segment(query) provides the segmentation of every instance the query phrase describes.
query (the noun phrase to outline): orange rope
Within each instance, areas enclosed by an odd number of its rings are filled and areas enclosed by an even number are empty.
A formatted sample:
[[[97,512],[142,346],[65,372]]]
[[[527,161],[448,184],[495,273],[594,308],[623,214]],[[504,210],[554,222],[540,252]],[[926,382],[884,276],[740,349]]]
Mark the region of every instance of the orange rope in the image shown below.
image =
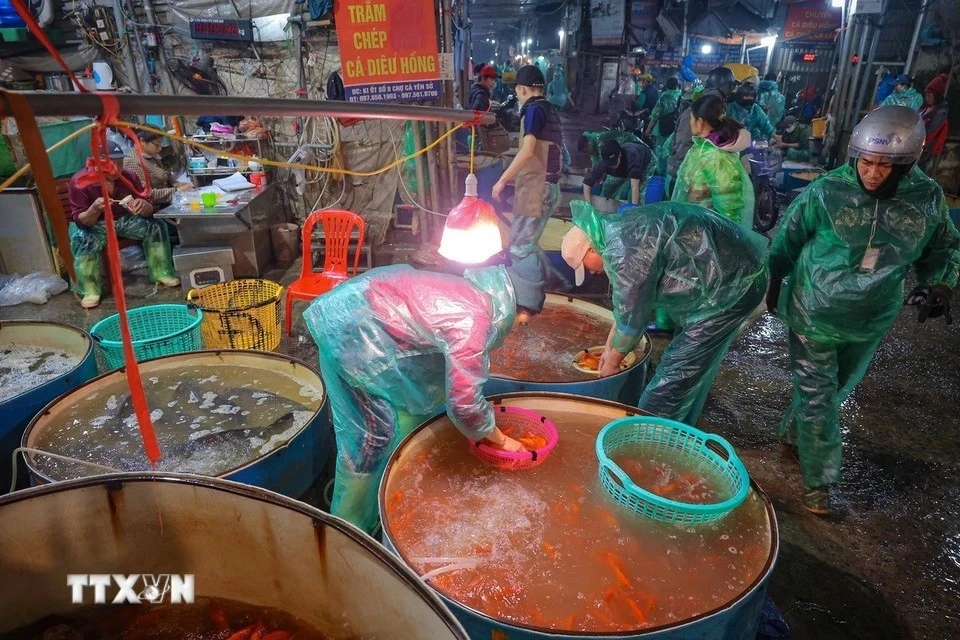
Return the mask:
[[[107,241],[107,254],[118,312],[122,338],[125,371],[130,389],[133,404],[146,456],[154,468],[161,456],[132,343],[132,339],[128,320],[117,236],[107,177],[111,176],[120,181],[141,198],[149,195],[150,189],[149,178],[145,177],[144,189],[139,189],[117,169],[113,161],[109,157],[107,136],[108,126],[117,128],[132,140],[143,163],[143,156],[139,139],[132,130],[118,121],[119,104],[115,97],[108,94],[98,93],[103,104],[103,111],[91,133],[91,157],[87,165],[94,171],[77,182],[81,186],[99,182],[104,200],[104,212]],[[87,92],[50,42],[22,0],[12,0],[15,8],[30,30],[83,91]]]

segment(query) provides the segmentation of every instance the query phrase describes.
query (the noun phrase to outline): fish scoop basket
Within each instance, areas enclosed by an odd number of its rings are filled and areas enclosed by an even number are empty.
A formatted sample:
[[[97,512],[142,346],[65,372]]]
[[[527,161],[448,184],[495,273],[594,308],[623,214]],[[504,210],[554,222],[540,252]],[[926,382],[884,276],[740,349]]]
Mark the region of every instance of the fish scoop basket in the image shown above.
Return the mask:
[[[746,498],[749,491],[749,477],[746,469],[729,443],[720,437],[671,420],[641,416],[635,416],[613,420],[601,430],[596,441],[596,452],[599,464],[599,480],[604,489],[621,505],[639,515],[660,522],[687,525],[703,524],[719,520],[741,504]],[[634,483],[626,472],[610,458],[623,448],[638,454],[670,453],[678,461],[677,466],[694,473],[708,474],[717,484],[718,502],[703,504],[693,504],[662,497]]]
[[[190,291],[186,299],[201,309],[205,315],[201,326],[206,349],[251,349],[273,351],[279,346],[281,338],[281,304],[282,286],[272,281],[259,279],[238,279]]]
[[[526,434],[543,441],[543,444],[535,449],[521,452],[509,452],[481,441],[470,441],[470,450],[479,459],[502,470],[515,470],[532,468],[541,464],[558,444],[559,436],[555,424],[544,416],[520,407],[499,405],[494,406],[496,426],[508,436],[514,439],[522,438]]]
[[[191,305],[159,304],[141,307],[128,311],[127,316],[134,352],[138,362],[179,353],[203,349],[200,326],[203,320],[203,312]],[[114,314],[94,324],[90,332],[101,351],[108,368],[113,369],[124,366],[124,359],[119,314]]]

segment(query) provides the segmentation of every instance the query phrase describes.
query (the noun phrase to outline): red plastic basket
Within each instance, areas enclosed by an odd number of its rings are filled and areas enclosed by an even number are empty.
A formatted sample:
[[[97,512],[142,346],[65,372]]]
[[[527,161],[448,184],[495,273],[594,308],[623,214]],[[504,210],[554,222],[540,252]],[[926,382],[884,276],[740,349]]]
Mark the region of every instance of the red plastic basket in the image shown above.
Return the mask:
[[[515,434],[519,432],[532,433],[547,439],[546,444],[534,451],[508,452],[480,441],[470,441],[470,451],[481,460],[500,469],[511,470],[532,468],[542,463],[558,444],[559,436],[555,424],[544,416],[523,408],[499,405],[494,407],[496,424],[501,431],[512,430]]]

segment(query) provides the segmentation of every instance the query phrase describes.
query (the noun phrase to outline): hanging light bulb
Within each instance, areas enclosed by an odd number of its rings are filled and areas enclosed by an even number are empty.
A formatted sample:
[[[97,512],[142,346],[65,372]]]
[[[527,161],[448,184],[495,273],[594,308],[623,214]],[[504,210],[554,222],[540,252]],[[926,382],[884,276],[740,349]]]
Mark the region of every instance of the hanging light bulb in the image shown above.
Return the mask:
[[[443,257],[463,264],[481,264],[503,250],[498,220],[492,205],[478,197],[476,176],[470,173],[465,180],[465,196],[447,217],[438,252]]]

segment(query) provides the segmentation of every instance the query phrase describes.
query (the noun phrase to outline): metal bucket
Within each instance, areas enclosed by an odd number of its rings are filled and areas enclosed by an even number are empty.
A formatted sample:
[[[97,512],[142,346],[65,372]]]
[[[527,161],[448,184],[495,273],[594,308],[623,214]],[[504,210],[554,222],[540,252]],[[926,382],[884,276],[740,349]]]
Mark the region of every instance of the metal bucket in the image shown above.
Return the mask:
[[[331,447],[331,432],[325,390],[322,404],[305,426],[284,445],[217,476],[225,479],[265,488],[292,497],[301,497],[324,469]],[[224,363],[256,368],[262,371],[302,380],[320,389],[324,388],[319,372],[299,360],[267,352],[247,350],[229,350],[225,351],[201,351],[164,357],[140,363],[140,373],[144,380],[157,372],[189,366],[202,365],[205,361],[222,366]],[[56,423],[58,414],[103,388],[125,378],[125,372],[121,369],[100,376],[51,403],[31,422],[23,436],[23,446],[36,447],[42,433]],[[36,483],[54,482],[36,467],[33,453],[26,456],[32,480]]]
[[[754,640],[757,634],[763,602],[778,553],[779,542],[776,518],[772,504],[756,483],[751,480],[751,487],[762,502],[769,522],[771,543],[768,558],[758,577],[738,596],[729,602],[704,614],[640,632],[604,633],[556,631],[525,626],[515,626],[496,619],[440,594],[442,598],[462,623],[472,639],[507,638],[511,640],[543,639],[554,640],[605,637],[619,639],[664,640]],[[491,398],[492,403],[524,408],[546,416],[558,425],[562,447],[564,415],[595,416],[604,424],[616,419],[645,413],[636,408],[612,402],[553,393],[511,394]],[[440,416],[425,423],[406,437],[391,456],[381,482],[379,498],[381,520],[384,524],[383,543],[397,554],[396,544],[392,537],[386,512],[388,483],[399,459],[407,455],[414,455],[431,441],[439,431],[453,428],[446,416]],[[399,557],[410,567],[410,561],[398,552]]]
[[[61,482],[0,497],[0,603],[0,634],[55,614],[67,614],[77,609],[71,602],[72,589],[67,586],[67,574],[193,574],[195,597],[225,598],[256,606],[280,609],[335,637],[343,637],[345,624],[357,637],[467,640],[468,636],[440,600],[411,572],[372,539],[350,525],[305,504],[253,487],[199,476],[142,473],[118,474]],[[94,598],[89,587],[85,596],[88,605]],[[112,599],[117,590],[107,587],[107,597]]]
[[[70,353],[80,359],[79,364],[67,373],[29,390],[0,402],[0,413],[3,417],[0,427],[0,494],[9,491],[11,479],[11,455],[19,445],[25,429],[32,418],[52,400],[96,376],[97,370],[92,340],[85,331],[65,324],[24,320],[0,322],[0,349],[13,345],[24,345],[53,348]]]
[[[507,393],[534,392],[544,392],[567,393],[586,397],[616,401],[635,406],[646,382],[648,365],[652,349],[649,337],[645,334],[641,344],[636,351],[636,365],[612,376],[583,381],[567,382],[545,382],[533,380],[521,380],[491,375],[483,389],[486,396]],[[545,306],[566,306],[595,316],[606,325],[612,324],[614,320],[612,312],[600,306],[585,301],[556,294],[547,294]]]

